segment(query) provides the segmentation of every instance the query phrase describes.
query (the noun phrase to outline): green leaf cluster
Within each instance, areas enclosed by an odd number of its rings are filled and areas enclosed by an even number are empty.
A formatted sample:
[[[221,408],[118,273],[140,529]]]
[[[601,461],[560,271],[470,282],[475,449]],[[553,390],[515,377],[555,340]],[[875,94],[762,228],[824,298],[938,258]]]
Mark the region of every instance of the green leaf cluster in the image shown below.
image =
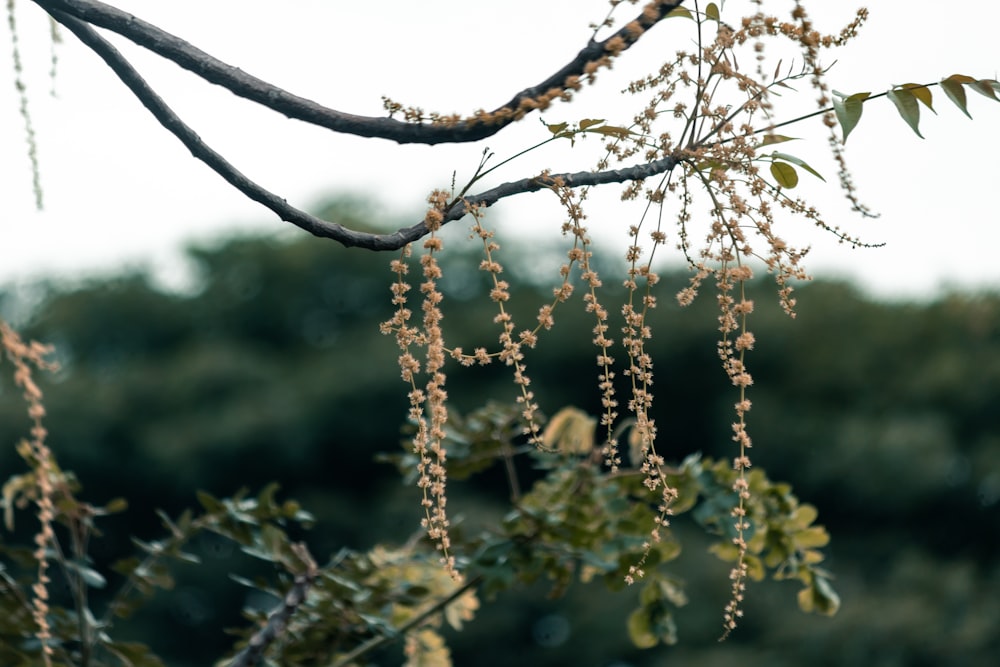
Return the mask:
[[[553,452],[526,446],[518,406],[489,404],[449,423],[450,458],[456,477],[467,479],[500,465],[510,477],[513,497],[510,510],[499,522],[473,531],[457,525],[452,538],[467,580],[456,583],[446,574],[433,547],[420,537],[398,547],[378,546],[363,552],[341,549],[312,576],[309,591],[283,628],[281,638],[263,651],[268,665],[348,664],[384,643],[404,642],[408,665],[451,665],[441,626],[459,630],[477,614],[481,596],[491,599],[503,592],[547,581],[550,597],[562,597],[573,585],[601,582],[610,590],[621,591],[631,567],[641,560],[657,509],[638,469],[623,468],[614,473],[603,467],[592,437],[593,419],[574,407],[560,412],[549,430]],[[246,626],[235,630],[234,654],[244,648],[289,594],[297,576],[310,569],[291,534],[312,526],[314,518],[293,500],[279,501],[274,483],[251,497],[245,490],[225,499],[198,492],[199,511],[185,510],[176,519],[159,512],[164,537],[150,541],[133,539],[137,554],[119,560],[102,573],[85,552],[51,556],[66,578],[90,589],[106,589],[113,578],[118,591],[98,610],[85,595],[52,604],[53,647],[69,665],[87,653],[89,666],[162,664],[144,645],[114,640],[116,622],[137,614],[154,595],[174,589],[176,567],[198,567],[202,560],[189,547],[198,535],[209,532],[237,546],[245,554],[268,565],[272,574],[247,577],[232,571],[229,577],[272,603],[245,606]],[[818,568],[828,537],[811,505],[799,505],[786,484],[774,484],[756,470],[751,476],[750,516],[753,526],[748,559],[755,580],[770,571],[776,579],[796,578],[805,585],[798,602],[804,610],[833,613],[838,605],[827,574]],[[678,641],[675,614],[687,601],[683,580],[672,564],[683,551],[679,536],[667,528],[641,561],[646,573],[632,610],[623,621],[625,631],[639,649]],[[674,515],[690,513],[696,524],[720,539],[711,550],[723,559],[732,559],[731,524],[733,472],[726,463],[692,456],[668,471],[668,482],[679,490]],[[29,548],[0,543],[3,589],[0,600],[1,657],[33,665],[39,658],[28,594],[36,566]],[[120,500],[98,509],[76,499],[77,485],[67,483],[58,503],[57,521],[67,529],[99,535],[92,518],[125,508]],[[8,505],[23,507],[32,487],[21,477],[12,477],[4,488]],[[409,453],[386,458],[411,475],[417,462]],[[528,472],[533,480],[522,494],[518,477]]]
[[[861,118],[865,102],[885,95],[895,106],[900,116],[917,135],[922,138],[919,127],[921,105],[935,113],[933,103],[932,86],[939,86],[950,100],[968,117],[972,118],[968,110],[965,88],[969,88],[994,101],[1000,101],[996,94],[1000,89],[1000,82],[994,79],[978,79],[962,74],[954,74],[935,83],[929,84],[908,83],[894,86],[883,94],[873,95],[869,92],[846,94],[834,91],[833,108],[845,142]]]

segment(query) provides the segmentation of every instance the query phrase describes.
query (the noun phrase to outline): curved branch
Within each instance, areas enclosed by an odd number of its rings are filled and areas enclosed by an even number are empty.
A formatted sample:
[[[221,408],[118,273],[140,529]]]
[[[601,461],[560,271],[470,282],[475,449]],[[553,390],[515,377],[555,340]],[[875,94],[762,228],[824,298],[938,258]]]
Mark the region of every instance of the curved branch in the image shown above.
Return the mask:
[[[338,132],[359,136],[389,139],[401,143],[429,144],[471,142],[491,136],[537,107],[536,101],[555,90],[562,94],[580,86],[573,81],[588,73],[595,63],[616,55],[633,45],[643,33],[664,18],[672,10],[680,6],[684,0],[653,0],[638,17],[603,41],[591,40],[570,62],[538,84],[516,93],[510,101],[493,111],[453,123],[409,123],[386,117],[366,117],[333,110],[306,98],[297,96],[221,61],[176,36],[119,9],[95,0],[32,0],[55,17],[60,12],[86,23],[113,31],[194,73],[205,80],[226,88],[233,93],[290,117]]]
[[[423,222],[385,235],[351,230],[337,223],[326,221],[294,207],[283,198],[267,190],[241,173],[222,156],[207,145],[152,89],[117,49],[84,22],[54,9],[51,15],[70,30],[85,44],[97,53],[162,125],[182,142],[190,152],[247,197],[265,206],[281,218],[318,237],[332,239],[347,247],[358,247],[376,251],[397,250],[429,233]],[[617,170],[540,175],[506,183],[474,195],[468,195],[445,212],[443,224],[463,218],[473,206],[488,207],[507,197],[551,188],[559,184],[569,187],[608,184],[642,179],[671,170],[679,162],[674,156]]]

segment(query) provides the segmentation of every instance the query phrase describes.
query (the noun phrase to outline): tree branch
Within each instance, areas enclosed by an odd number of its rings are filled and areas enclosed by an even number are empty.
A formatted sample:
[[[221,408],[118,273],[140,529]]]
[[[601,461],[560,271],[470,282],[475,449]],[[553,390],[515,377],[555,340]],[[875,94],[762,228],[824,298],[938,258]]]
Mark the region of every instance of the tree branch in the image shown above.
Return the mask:
[[[291,618],[305,600],[309,589],[312,585],[318,573],[314,569],[296,577],[291,588],[283,599],[281,607],[271,614],[266,625],[251,637],[246,647],[229,662],[229,667],[252,667],[258,663],[270,645],[283,634]]]
[[[319,218],[292,206],[284,199],[267,190],[241,173],[220,154],[212,149],[166,105],[117,49],[84,22],[54,9],[52,15],[99,55],[161,124],[184,144],[196,158],[202,161],[247,197],[265,206],[281,218],[318,237],[335,240],[347,247],[358,247],[376,251],[396,250],[426,235],[428,231],[423,222],[386,234],[360,232]],[[583,172],[543,175],[502,184],[489,190],[463,198],[445,213],[444,224],[462,218],[471,206],[488,207],[507,197],[550,188],[560,183],[570,188],[638,180],[669,171],[679,162],[676,158],[669,157],[663,159],[626,168],[599,172]]]
[[[536,102],[554,90],[564,95],[580,85],[574,80],[589,73],[593,65],[626,50],[643,34],[685,0],[653,0],[638,17],[603,41],[591,40],[571,61],[541,82],[514,95],[509,102],[491,112],[451,123],[409,123],[386,117],[365,117],[333,110],[306,98],[300,97],[224,63],[189,43],[155,26],[119,9],[95,0],[32,0],[63,23],[62,16],[71,16],[85,23],[114,31],[205,79],[284,115],[335,131],[359,136],[389,139],[401,143],[418,143],[427,144],[472,142],[491,136],[537,107]]]

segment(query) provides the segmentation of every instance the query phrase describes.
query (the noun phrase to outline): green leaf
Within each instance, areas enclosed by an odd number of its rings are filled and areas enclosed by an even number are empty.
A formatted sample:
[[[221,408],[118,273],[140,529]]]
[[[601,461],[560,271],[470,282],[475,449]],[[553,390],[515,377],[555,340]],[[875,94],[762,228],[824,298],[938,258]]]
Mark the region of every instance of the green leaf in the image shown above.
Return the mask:
[[[994,92],[997,88],[997,83],[995,80],[987,79],[982,79],[984,80],[975,81],[968,85],[981,94],[995,101],[999,101]]]
[[[923,138],[919,131],[919,104],[915,95],[908,89],[895,88],[887,92],[888,98],[894,103],[900,115],[917,135],[918,137]]]
[[[822,547],[829,543],[829,535],[825,529],[821,526],[815,526],[796,533],[793,539],[796,546],[801,549],[806,549],[814,547]]]
[[[967,100],[965,91],[963,85],[963,79],[973,80],[970,77],[955,74],[940,81],[941,87],[952,102],[968,117],[972,119],[971,115],[968,111],[966,105]]]
[[[579,121],[579,127],[581,130],[585,130],[591,127],[604,123],[606,119],[583,119]]]
[[[801,167],[821,180],[825,182],[825,179],[814,169],[802,160],[794,156],[780,152],[773,152],[772,157],[797,165]]]
[[[210,494],[199,489],[196,493],[197,500],[208,513],[223,513],[226,507],[217,499]]]
[[[87,565],[77,561],[73,560],[64,562],[66,569],[76,572],[88,587],[100,589],[105,587],[107,583],[106,579],[98,572]]]
[[[689,10],[681,6],[678,6],[667,14],[666,18],[682,17],[692,19],[693,21],[693,16]]]
[[[798,175],[796,170],[791,165],[784,162],[772,162],[770,169],[772,175],[779,186],[789,189],[796,187],[798,180]]]
[[[815,612],[829,616],[836,614],[840,606],[840,598],[824,577],[816,576],[811,584],[799,591],[797,599],[801,610],[808,613]]]
[[[718,6],[714,2],[710,2],[707,6],[705,10],[705,15],[709,20],[720,21],[720,15]]]
[[[628,137],[631,133],[627,128],[615,126],[602,126],[587,131],[598,133],[607,136],[614,136],[623,139]]]
[[[786,136],[782,135],[773,134],[771,135],[765,135],[765,136],[761,143],[761,146],[765,146],[778,143],[782,143],[788,141],[796,140],[799,138]]]
[[[833,103],[835,114],[841,126],[843,135],[842,143],[846,143],[847,138],[859,121],[863,111],[863,103],[870,96],[870,92],[864,92],[846,95],[834,91]]]

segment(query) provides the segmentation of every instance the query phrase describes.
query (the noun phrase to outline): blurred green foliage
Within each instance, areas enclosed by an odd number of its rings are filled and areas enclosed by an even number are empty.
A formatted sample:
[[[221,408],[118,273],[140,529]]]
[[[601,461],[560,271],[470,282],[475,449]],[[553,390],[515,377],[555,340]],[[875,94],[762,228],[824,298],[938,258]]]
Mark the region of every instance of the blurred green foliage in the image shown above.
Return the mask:
[[[797,320],[785,318],[762,281],[751,325],[758,342],[748,361],[755,378],[749,422],[755,469],[791,483],[807,505],[787,504],[788,488],[776,486],[769,511],[784,512],[782,531],[799,531],[798,543],[783,542],[785,532],[759,538],[761,563],[776,569],[826,541],[810,527],[814,506],[833,539],[825,551],[843,607],[833,619],[802,614],[790,602],[800,587],[751,582],[743,625],[725,644],[717,644],[729,565],[708,553],[713,539],[697,509],[673,521],[678,551],[665,547],[671,574],[616,595],[556,578],[519,593],[502,589],[458,632],[441,628],[457,665],[563,665],[743,664],[748,665],[993,665],[1000,650],[1000,428],[1000,296],[956,294],[928,304],[879,304],[846,285],[822,282],[801,287]],[[304,238],[241,238],[191,250],[198,286],[188,293],[163,293],[141,272],[69,287],[47,286],[24,330],[25,336],[55,343],[63,371],[44,381],[51,445],[62,466],[84,482],[82,496],[96,505],[127,497],[129,510],[101,518],[90,551],[96,572],[135,552],[130,535],[148,545],[164,536],[163,517],[181,517],[201,490],[219,498],[280,482],[282,498],[295,498],[319,529],[287,525],[289,539],[304,539],[321,563],[348,546],[364,560],[378,543],[404,545],[419,527],[418,492],[376,455],[397,453],[407,406],[391,340],[378,334],[376,325],[390,315],[388,260]],[[725,475],[731,456],[732,391],[715,355],[715,306],[710,295],[681,311],[665,297],[685,284],[685,275],[663,278],[663,298],[653,323],[657,373],[655,414],[664,453],[701,474]],[[221,629],[245,625],[240,610],[260,615],[282,591],[269,595],[228,579],[236,571],[247,581],[274,579],[274,566],[210,530],[195,535],[183,551],[201,562],[172,569],[171,590],[116,627],[121,642],[145,642],[170,665],[201,665],[226,653],[234,640]],[[526,360],[543,412],[574,404],[590,415],[600,410],[589,318],[570,303]],[[477,560],[489,594],[491,577],[510,576],[497,563],[518,562],[511,536],[559,530],[527,512],[504,518],[511,490],[500,465],[483,468],[470,457],[454,477],[449,504],[470,541],[488,525],[505,524],[505,542],[482,543]],[[445,322],[466,349],[497,336],[475,259],[445,251]],[[448,389],[463,419],[455,429],[454,452],[501,445],[475,440],[497,413],[474,412],[488,400],[512,401],[516,389],[503,368],[453,372]],[[5,373],[0,382],[0,470],[5,479],[26,470],[13,446],[28,428],[18,394]],[[599,514],[621,498],[588,495],[593,507],[558,506],[567,497],[558,476],[532,488],[548,471],[522,456],[517,463],[523,490],[552,512]],[[514,312],[527,324],[551,292],[538,278],[536,258],[517,261],[519,250],[505,245]],[[576,567],[585,550],[595,577],[615,573],[620,563],[603,563],[598,547],[622,536],[576,534],[580,553],[550,555]],[[682,639],[676,646],[640,651],[632,645],[631,639]],[[30,544],[31,526],[21,521],[4,544]],[[19,294],[13,289],[0,297],[0,309],[14,311]],[[374,657],[379,664],[400,662],[398,646]],[[829,604],[816,587],[803,604]],[[363,214],[333,207],[326,216]],[[564,600],[546,601],[554,585]]]

